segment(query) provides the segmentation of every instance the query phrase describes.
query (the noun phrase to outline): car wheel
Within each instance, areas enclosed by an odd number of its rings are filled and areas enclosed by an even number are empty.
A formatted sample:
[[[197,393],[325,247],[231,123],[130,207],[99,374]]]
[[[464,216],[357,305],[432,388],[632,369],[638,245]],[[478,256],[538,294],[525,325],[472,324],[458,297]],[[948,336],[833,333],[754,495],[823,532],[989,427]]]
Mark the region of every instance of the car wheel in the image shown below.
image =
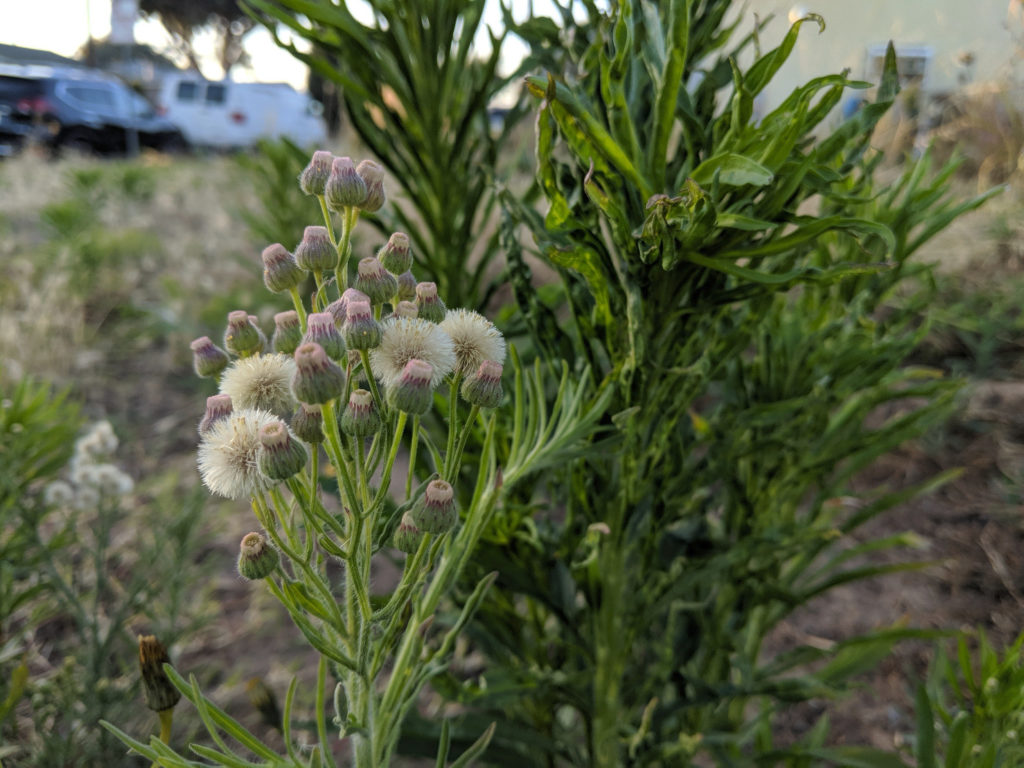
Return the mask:
[[[87,155],[94,155],[96,152],[96,147],[86,131],[77,129],[71,129],[60,137],[55,148],[60,153],[69,151]]]
[[[169,137],[162,141],[158,147],[160,151],[170,154],[181,154],[187,151],[189,148],[188,144],[182,135],[178,134]]]

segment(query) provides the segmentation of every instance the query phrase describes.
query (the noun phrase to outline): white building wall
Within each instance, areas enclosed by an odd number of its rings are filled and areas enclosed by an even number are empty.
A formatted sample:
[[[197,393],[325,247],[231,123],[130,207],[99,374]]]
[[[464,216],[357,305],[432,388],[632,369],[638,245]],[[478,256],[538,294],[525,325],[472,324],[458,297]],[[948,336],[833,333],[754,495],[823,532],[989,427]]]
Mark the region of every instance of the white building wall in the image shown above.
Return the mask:
[[[869,79],[871,72],[868,53],[870,49],[882,50],[890,38],[898,48],[931,54],[922,88],[934,94],[953,91],[963,82],[981,82],[1013,77],[1022,72],[1021,43],[1024,38],[1024,0],[748,0],[738,35],[747,34],[754,22],[754,13],[762,19],[775,15],[759,35],[763,53],[778,45],[789,27],[789,17],[806,12],[819,13],[826,21],[826,30],[819,35],[817,23],[805,23],[789,60],[763,93],[762,108],[770,108],[781,102],[794,88],[814,77],[849,69],[852,79]],[[963,64],[967,53],[974,59],[968,67]]]

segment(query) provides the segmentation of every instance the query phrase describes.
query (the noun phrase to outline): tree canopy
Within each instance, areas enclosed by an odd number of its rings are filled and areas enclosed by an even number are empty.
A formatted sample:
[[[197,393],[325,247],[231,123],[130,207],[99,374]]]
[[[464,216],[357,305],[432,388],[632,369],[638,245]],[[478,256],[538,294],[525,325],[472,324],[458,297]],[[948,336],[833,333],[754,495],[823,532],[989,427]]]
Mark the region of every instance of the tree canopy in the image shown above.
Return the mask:
[[[236,0],[140,0],[139,9],[144,16],[158,18],[170,35],[176,47],[194,69],[201,71],[199,58],[194,46],[195,35],[201,28],[213,28],[218,35],[218,61],[226,74],[235,64],[246,62],[246,53],[242,44],[244,36],[253,29],[254,23],[239,7]]]

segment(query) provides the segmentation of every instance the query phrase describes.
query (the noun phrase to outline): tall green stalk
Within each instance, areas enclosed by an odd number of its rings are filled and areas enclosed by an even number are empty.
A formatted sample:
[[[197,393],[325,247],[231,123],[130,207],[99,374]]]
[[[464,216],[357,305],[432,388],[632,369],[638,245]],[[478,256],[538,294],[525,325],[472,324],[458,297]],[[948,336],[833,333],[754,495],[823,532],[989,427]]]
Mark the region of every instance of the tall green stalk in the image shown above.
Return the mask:
[[[485,0],[372,0],[366,4],[373,18],[365,23],[350,10],[349,3],[324,0],[244,0],[243,5],[276,36],[279,44],[340,87],[349,121],[357,136],[387,166],[402,191],[402,202],[371,220],[385,234],[398,229],[411,235],[417,266],[432,278],[452,306],[483,307],[496,287],[496,239],[481,238],[496,207],[495,182],[499,155],[523,111],[515,108],[493,127],[489,109],[498,92],[519,77],[497,74],[507,32],[489,34],[491,52],[485,57],[476,56],[472,42],[483,26]],[[300,51],[281,31],[310,42],[311,52]]]
[[[212,493],[248,502],[258,528],[241,539],[238,574],[274,595],[321,661],[311,718],[318,742],[300,750],[291,736],[296,685],[293,681],[282,713],[283,755],[217,707],[196,684],[165,666],[170,681],[196,708],[216,748],[192,743],[190,750],[223,766],[248,764],[231,743],[237,743],[270,764],[306,768],[335,766],[336,745],[347,739],[354,768],[383,768],[391,763],[404,722],[426,684],[446,669],[463,628],[497,577],[494,572],[477,579],[453,620],[438,611],[465,573],[470,557],[507,497],[526,477],[553,466],[591,435],[610,397],[592,397],[588,380],[572,380],[565,365],[556,385],[549,369],[525,371],[513,349],[513,410],[501,408],[501,374],[507,348],[490,321],[474,313],[460,314],[461,326],[393,314],[378,325],[385,301],[378,290],[375,300],[357,292],[346,297],[361,313],[348,312],[340,325],[325,309],[322,293],[314,297],[305,325],[307,335],[288,341],[279,326],[273,349],[244,312],[234,312],[225,342],[235,361],[206,338],[198,340],[196,371],[219,379],[221,394],[207,401],[207,414],[200,426],[199,469]],[[439,423],[429,416],[437,384],[448,379],[447,432],[427,444],[448,446],[445,454],[430,450],[430,464],[412,462],[399,499],[390,498],[391,479],[399,454],[409,451],[406,426],[411,417],[415,442]],[[158,735],[144,744],[108,722],[106,727],[132,749],[166,768],[195,765]],[[307,277],[289,254],[266,261],[265,282],[285,300],[300,301],[294,286]],[[400,582],[384,594],[371,593],[372,564],[393,549],[406,553]],[[471,361],[490,373],[486,400],[457,385]],[[483,726],[451,766],[459,768],[485,751],[494,729]],[[325,455],[337,483],[336,497],[328,503],[318,466]],[[479,448],[470,467],[463,459],[468,433],[476,431]],[[333,713],[327,713],[327,672],[334,678]],[[464,507],[457,509],[453,484],[466,483]],[[439,765],[444,766],[451,736],[441,739]],[[548,385],[557,386],[558,398],[550,407],[545,398]],[[344,211],[346,232],[358,218]],[[464,375],[473,384],[479,373]]]
[[[946,194],[950,168],[934,171],[926,157],[886,191],[876,186],[869,137],[896,94],[895,58],[891,53],[873,101],[829,133],[824,126],[845,92],[872,86],[837,74],[814,79],[755,122],[753,101],[788,58],[806,21],[825,27],[816,15],[795,23],[779,44],[743,68],[737,63],[755,35],[732,43],[727,0],[675,0],[665,3],[617,1],[606,15],[591,9],[585,50],[572,49],[564,68],[526,79],[538,102],[538,180],[548,206],[541,214],[506,194],[506,237],[517,299],[539,348],[587,363],[614,396],[609,422],[618,441],[598,443],[549,490],[567,500],[567,514],[538,520],[528,500],[484,542],[477,569],[498,567],[516,593],[486,599],[471,627],[494,689],[522,691],[520,700],[457,686],[491,717],[500,717],[550,765],[687,765],[699,755],[727,766],[773,752],[772,715],[783,703],[830,694],[909,631],[884,630],[831,650],[796,648],[772,660],[762,657],[763,639],[792,610],[840,584],[920,564],[857,565],[856,554],[909,542],[905,536],[861,544],[848,536],[897,502],[894,496],[869,494],[859,514],[834,502],[851,494],[849,479],[879,456],[948,415],[956,383],[904,364],[922,334],[912,309],[879,314],[896,286],[927,274],[909,259],[918,247],[959,214],[980,205],[988,196],[954,204]],[[537,299],[514,226],[528,226],[540,258],[558,271],[571,321],[567,323]],[[878,406],[913,396],[927,403],[877,426],[868,419]],[[821,728],[804,747],[829,760]],[[826,660],[814,673],[804,666],[812,658]]]

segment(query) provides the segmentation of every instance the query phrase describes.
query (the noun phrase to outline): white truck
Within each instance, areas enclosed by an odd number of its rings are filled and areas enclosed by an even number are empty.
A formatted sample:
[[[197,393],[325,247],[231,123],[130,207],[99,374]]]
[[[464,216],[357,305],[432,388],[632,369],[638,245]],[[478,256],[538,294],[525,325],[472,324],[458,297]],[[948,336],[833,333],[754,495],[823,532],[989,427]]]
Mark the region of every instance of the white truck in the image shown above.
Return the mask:
[[[193,73],[173,73],[163,77],[154,99],[159,113],[178,126],[191,146],[221,149],[250,148],[263,139],[287,138],[301,147],[313,147],[326,143],[327,131],[321,104],[285,83],[243,83],[230,80],[208,81]]]

